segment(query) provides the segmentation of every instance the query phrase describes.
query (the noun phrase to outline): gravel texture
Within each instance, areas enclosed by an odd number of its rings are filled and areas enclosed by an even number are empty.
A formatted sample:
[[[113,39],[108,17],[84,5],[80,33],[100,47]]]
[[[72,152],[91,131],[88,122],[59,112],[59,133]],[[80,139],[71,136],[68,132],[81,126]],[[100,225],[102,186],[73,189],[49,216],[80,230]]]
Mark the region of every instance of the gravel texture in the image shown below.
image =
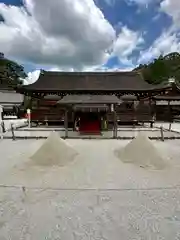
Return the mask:
[[[42,144],[44,140],[21,140],[17,141],[5,140],[1,140],[0,147],[0,160],[1,164],[0,173],[0,240],[32,240],[36,239],[41,240],[75,239],[79,240],[83,239],[104,240],[135,240],[180,239],[180,164],[179,159],[180,153],[180,140],[173,140],[162,142],[153,140],[153,144],[157,147],[159,151],[168,161],[168,167],[161,170],[155,170],[143,169],[133,164],[124,163],[114,155],[114,151],[118,148],[122,148],[127,145],[130,141],[112,140],[65,140],[70,144],[79,152],[74,161],[63,167],[51,167],[45,168],[34,166],[29,166],[27,163],[29,160],[27,156],[31,156]]]

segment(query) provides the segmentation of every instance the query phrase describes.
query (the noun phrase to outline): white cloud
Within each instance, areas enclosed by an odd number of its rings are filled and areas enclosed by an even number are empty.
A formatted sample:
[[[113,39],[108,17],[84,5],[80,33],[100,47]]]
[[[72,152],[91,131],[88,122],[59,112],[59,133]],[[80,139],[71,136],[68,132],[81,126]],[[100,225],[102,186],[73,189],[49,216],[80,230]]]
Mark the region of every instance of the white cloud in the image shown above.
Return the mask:
[[[132,54],[134,50],[138,49],[144,42],[143,37],[137,32],[130,30],[125,26],[121,28],[121,31],[118,36],[116,42],[115,42],[113,47],[113,51],[112,55],[118,57],[120,61],[124,63],[124,64],[128,64],[128,57]]]
[[[178,0],[163,0],[160,4],[160,12],[164,12],[165,13],[172,18],[172,22],[171,26],[160,35],[154,42],[150,48],[140,53],[140,57],[138,61],[138,63],[144,63],[148,62],[152,60],[160,55],[164,55],[168,54],[172,52],[180,52],[180,37],[179,33],[180,21],[180,1]]]
[[[158,38],[157,38],[149,49],[141,52],[140,55],[140,59],[139,57],[138,63],[142,63],[150,61],[157,57],[159,57],[159,55],[164,55],[168,54],[172,52],[180,52],[180,42],[177,33],[170,30],[165,32]]]
[[[180,1],[178,0],[163,0],[160,5],[160,10],[164,12],[172,18],[173,22],[175,27],[180,27]]]
[[[49,69],[46,70],[49,71],[56,71],[54,72],[59,71],[72,72],[73,72],[76,70],[72,68],[61,68],[57,67],[53,67]]]
[[[113,56],[118,56],[119,60],[125,64],[130,64],[129,58],[134,50],[139,48],[143,41],[142,36],[137,32],[131,30],[126,27],[121,26],[120,32],[117,37],[114,29],[104,16],[100,9],[95,5],[93,0],[24,0],[24,7],[10,6],[0,3],[0,14],[5,20],[0,25],[0,52],[4,52],[7,57],[12,57],[23,62],[31,63],[49,68],[55,67],[65,71],[79,70],[83,71],[89,68],[96,68],[101,65],[105,64],[108,59]]]
[[[101,72],[122,72],[131,71],[136,67],[130,67],[120,68],[119,66],[115,66],[111,68],[107,67],[103,67],[95,69],[92,71]]]
[[[24,79],[20,79],[24,82],[22,83],[26,85],[28,84],[31,84],[37,81],[41,72],[42,71],[38,69],[28,73],[26,78]],[[63,71],[72,72],[76,70],[72,68],[65,68],[53,67],[51,68],[47,68],[46,71],[56,71],[54,72]]]
[[[113,28],[110,24],[104,17],[100,9],[98,9],[93,0],[38,0],[24,0],[25,5],[27,10],[30,14],[26,12],[25,8],[20,7],[10,6],[0,3],[0,13],[5,21],[0,24],[0,51],[4,52],[6,55],[20,60],[42,65],[55,66],[53,65],[69,68],[82,69],[87,66],[104,64],[109,56],[108,51],[115,39],[115,32]]]
[[[160,12],[158,12],[152,19],[152,21],[158,21],[161,16]]]
[[[41,71],[40,70],[36,70],[32,72],[29,72],[27,75],[27,76],[23,81],[25,85],[27,84],[31,84],[35,82],[35,80],[36,82],[39,76]]]

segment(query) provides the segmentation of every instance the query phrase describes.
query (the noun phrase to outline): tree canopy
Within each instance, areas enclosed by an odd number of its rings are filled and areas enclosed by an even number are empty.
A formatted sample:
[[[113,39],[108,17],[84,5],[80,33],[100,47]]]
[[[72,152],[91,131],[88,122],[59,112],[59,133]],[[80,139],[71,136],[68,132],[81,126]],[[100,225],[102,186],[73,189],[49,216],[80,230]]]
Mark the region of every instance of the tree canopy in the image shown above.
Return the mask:
[[[0,82],[1,86],[5,87],[6,88],[13,88],[17,86],[18,85],[23,83],[21,79],[25,78],[27,76],[24,70],[23,66],[22,66],[15,62],[6,58],[5,58],[3,53],[0,53]]]
[[[162,55],[160,56],[151,63],[149,64],[143,64],[139,65],[136,69],[133,70],[141,72],[145,80],[151,84],[158,84],[163,82],[168,81],[169,78],[175,78],[176,81],[180,81],[180,54],[176,52],[173,52],[163,57]]]

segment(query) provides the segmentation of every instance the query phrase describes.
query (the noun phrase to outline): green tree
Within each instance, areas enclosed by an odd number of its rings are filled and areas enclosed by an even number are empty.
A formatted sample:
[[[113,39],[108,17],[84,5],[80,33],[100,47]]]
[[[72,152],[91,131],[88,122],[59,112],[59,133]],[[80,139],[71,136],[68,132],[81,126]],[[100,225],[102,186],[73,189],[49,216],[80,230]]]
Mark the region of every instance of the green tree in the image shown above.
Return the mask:
[[[17,86],[18,85],[23,84],[22,80],[20,80],[24,78],[27,76],[25,72],[23,67],[17,63],[11,60],[5,58],[3,53],[0,53],[0,83],[1,87],[8,88],[13,88]]]
[[[141,72],[145,80],[151,84],[157,84],[162,83],[168,81],[169,78],[173,77],[177,80],[175,81],[180,81],[180,54],[176,52],[172,53],[171,53],[163,57],[161,54],[159,57],[149,64],[145,65],[140,65],[134,70],[137,70]]]

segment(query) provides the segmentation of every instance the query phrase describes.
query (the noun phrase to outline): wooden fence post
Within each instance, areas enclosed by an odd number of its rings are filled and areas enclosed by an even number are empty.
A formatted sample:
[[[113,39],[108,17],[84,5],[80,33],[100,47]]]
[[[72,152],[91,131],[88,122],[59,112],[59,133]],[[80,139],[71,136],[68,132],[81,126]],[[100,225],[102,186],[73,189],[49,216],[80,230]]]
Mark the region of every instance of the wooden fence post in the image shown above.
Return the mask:
[[[169,126],[169,131],[171,131],[172,123],[170,121]]]
[[[4,121],[1,122],[2,132],[5,133],[5,126]]]
[[[161,140],[164,141],[164,137],[163,128],[161,125],[160,129],[161,135]]]
[[[11,128],[12,136],[12,140],[16,140],[16,137],[15,136],[13,123],[11,123]]]
[[[65,133],[65,138],[68,138],[68,111],[66,108],[65,113],[64,123]]]

